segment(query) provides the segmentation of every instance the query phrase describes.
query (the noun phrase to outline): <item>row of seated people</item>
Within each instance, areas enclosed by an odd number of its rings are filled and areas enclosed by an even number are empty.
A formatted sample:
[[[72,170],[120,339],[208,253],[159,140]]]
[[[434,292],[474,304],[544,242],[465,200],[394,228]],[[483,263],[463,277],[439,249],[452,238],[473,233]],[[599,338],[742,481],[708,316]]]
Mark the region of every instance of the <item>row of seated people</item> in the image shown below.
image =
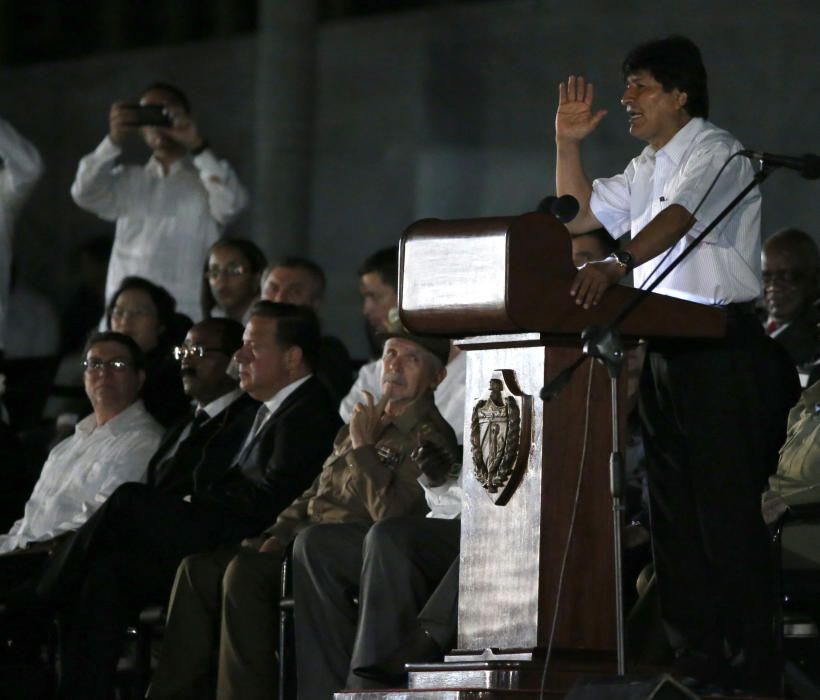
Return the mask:
[[[401,636],[400,631],[413,628],[408,623],[438,580],[450,569],[442,589],[446,593],[432,598],[431,604],[438,601],[439,608],[450,612],[449,624],[442,624],[439,639],[443,639],[448,630],[452,631],[453,598],[456,587],[452,584],[458,575],[451,565],[457,556],[458,536],[457,522],[445,522],[459,512],[456,473],[447,473],[458,460],[453,451],[452,457],[444,460],[445,473],[436,472],[428,465],[430,479],[422,478],[422,487],[427,486],[428,503],[434,512],[443,512],[451,514],[434,518],[430,522],[413,517],[405,524],[401,518],[387,520],[379,527],[368,529],[370,523],[403,513],[385,509],[379,516],[380,506],[364,506],[372,519],[359,521],[352,515],[355,526],[350,533],[336,527],[328,529],[329,543],[321,544],[323,535],[313,534],[304,537],[317,538],[317,543],[304,552],[297,542],[295,567],[296,583],[296,598],[306,600],[301,610],[316,610],[318,615],[312,623],[304,622],[297,625],[297,643],[302,652],[301,657],[310,657],[315,667],[316,653],[325,654],[327,673],[300,673],[300,686],[310,690],[317,683],[326,683],[318,697],[346,686],[355,687],[369,678],[382,682],[398,670],[388,665],[386,675],[384,666],[374,662],[383,650],[393,648]],[[266,529],[262,540],[244,539],[244,549],[237,552],[231,549],[185,561],[180,569],[172,600],[171,619],[182,619],[178,625],[168,625],[171,641],[175,630],[179,637],[179,643],[170,643],[167,648],[182,650],[180,657],[159,666],[169,670],[170,682],[185,675],[179,672],[188,662],[190,671],[184,686],[199,687],[207,683],[207,673],[202,677],[203,659],[209,658],[217,640],[198,633],[192,634],[191,629],[212,629],[214,611],[222,608],[223,634],[218,644],[223,697],[247,697],[255,687],[269,688],[275,680],[262,681],[255,674],[265,668],[268,676],[274,676],[270,662],[270,644],[249,639],[244,625],[249,621],[270,618],[271,627],[261,633],[266,640],[273,638],[272,623],[278,588],[278,561],[283,549],[306,524],[329,522],[338,526],[340,515],[331,508],[323,516],[321,507],[317,513],[315,500],[321,490],[321,480],[315,484],[314,493],[309,490],[280,515],[274,526]],[[155,524],[161,517],[159,508],[140,501],[142,491],[133,487],[122,488],[122,494],[108,501],[89,522],[106,522],[104,526],[85,525],[80,531],[86,535],[63,540],[59,536],[75,528],[84,518],[75,514],[35,533],[33,537],[25,532],[26,519],[31,515],[31,526],[40,518],[64,517],[54,505],[59,502],[55,497],[55,468],[44,469],[43,477],[27,507],[26,516],[13,529],[6,551],[21,554],[21,545],[37,541],[37,546],[25,549],[29,556],[16,558],[7,570],[14,589],[9,601],[46,601],[64,611],[72,611],[91,610],[91,615],[77,614],[75,620],[68,619],[65,629],[77,631],[77,637],[67,635],[64,659],[74,659],[77,655],[77,662],[72,661],[64,678],[65,697],[97,697],[85,688],[80,695],[73,684],[90,679],[92,674],[78,673],[80,680],[72,676],[72,669],[83,669],[83,659],[89,656],[99,661],[98,652],[116,653],[116,639],[124,626],[129,613],[133,613],[131,592],[119,593],[130,603],[119,608],[113,602],[112,581],[124,580],[130,582],[137,578],[135,568],[127,569],[126,574],[111,570],[117,564],[100,564],[102,573],[95,579],[85,576],[91,570],[88,557],[94,557],[98,547],[118,550],[122,567],[142,566],[147,558],[154,560],[159,549],[158,543],[152,539],[150,548],[152,555],[141,558],[131,546],[123,553],[121,546],[131,535],[114,536],[118,531],[116,525],[101,519],[108,517],[138,523],[140,512]],[[224,367],[216,373],[221,380],[226,381],[231,378],[225,373],[233,347],[226,348],[225,339],[197,338],[201,323],[191,329],[186,341],[177,350],[175,354],[182,370],[182,382],[189,396],[203,405],[210,403],[207,396],[198,397],[193,385],[200,372],[191,365],[215,354],[221,354],[226,361]],[[113,387],[104,381],[96,391],[92,379],[109,379],[114,370],[124,373],[130,360],[133,367],[142,366],[144,360],[114,359],[87,353],[85,378],[87,391],[96,415],[95,395],[98,401]],[[196,551],[217,545],[223,548],[228,543],[219,538],[227,533],[234,542],[262,527],[261,519],[252,523],[244,522],[242,532],[221,527],[218,537],[199,520],[195,527],[201,538],[195,545],[185,540],[182,549]],[[247,587],[260,592],[258,567],[263,568],[264,592],[255,598],[259,606],[253,611],[250,603],[228,608],[237,610],[235,640],[228,634],[226,606],[228,593],[235,588],[234,600],[251,600]],[[398,572],[396,552],[391,555],[391,566],[385,566],[385,551],[391,548],[403,551],[407,557],[407,576],[399,575],[387,585],[365,584],[373,575],[365,575],[366,571],[379,572],[382,580],[386,569]],[[385,622],[384,603],[400,589],[402,580],[409,589],[400,599],[409,603],[392,630]],[[75,502],[82,503],[82,513],[87,517],[112,491],[117,482],[105,484],[105,489],[94,493],[74,494]],[[170,489],[173,512],[179,511],[179,498],[199,492],[183,471],[172,470],[171,478],[182,477],[177,493]],[[35,566],[36,576],[20,587],[20,562],[42,561],[44,557],[62,563],[48,565],[46,575]],[[360,600],[364,601],[362,609],[375,611],[370,617],[372,629],[368,630],[367,616],[363,614],[359,620],[359,633],[356,632],[356,613],[350,602],[348,592],[360,583]],[[426,653],[447,646],[445,641],[432,641],[436,638],[431,634],[417,635],[417,643],[408,654],[410,660],[424,651],[422,641],[428,646]],[[355,415],[381,416],[388,404],[367,399],[352,413],[351,428],[356,422]],[[175,427],[181,430],[172,441],[172,453],[180,449],[184,441],[194,433],[195,419],[190,417]],[[251,364],[257,360],[243,359],[244,346],[236,356],[243,389],[252,396],[253,373],[243,371],[245,364]],[[174,568],[185,551],[174,550],[169,557],[175,563],[163,562],[163,570],[158,576],[162,582],[151,589],[152,594],[169,584],[168,568]],[[203,601],[204,591],[216,592],[216,603],[191,610],[190,600]],[[402,379],[383,372],[389,366],[382,362],[382,382],[402,386]],[[253,349],[254,311],[251,311],[245,341]],[[450,358],[450,346],[438,347],[439,362],[443,367]],[[334,620],[331,627],[339,633],[339,643],[331,643],[326,628],[329,620]],[[155,486],[162,484],[161,472],[154,463],[150,479]],[[163,698],[163,674],[159,672],[153,693]],[[333,478],[327,484],[331,505],[339,506],[338,500],[334,499]],[[191,638],[206,641],[198,651],[192,650],[190,642]],[[98,514],[123,509],[128,516],[106,516]],[[331,567],[331,552],[347,552]],[[424,471],[424,460],[417,454],[415,458],[416,470]],[[350,556],[351,552],[361,551],[362,540],[366,537],[366,545],[359,559]],[[244,661],[255,658],[261,663],[250,662],[255,671],[241,666]],[[233,461],[223,453],[220,458],[222,469]],[[145,599],[137,597],[139,604],[152,599],[161,599],[163,595],[148,595]],[[215,318],[203,323],[226,324],[232,320]],[[441,551],[431,555],[430,541],[440,545]],[[378,453],[378,458],[389,463],[391,452]],[[350,485],[349,475],[336,488],[348,489]],[[250,685],[232,696],[235,687],[241,687],[244,678]],[[111,620],[107,636],[100,620]],[[249,458],[244,449],[237,454],[237,461]],[[427,387],[438,386],[443,378],[439,375]],[[343,593],[335,597],[328,594],[327,587]],[[364,490],[362,497],[374,497],[373,490]],[[78,595],[89,607],[76,606]],[[320,553],[317,559],[311,562],[305,561],[312,554]],[[353,542],[346,551],[345,538],[351,538]],[[249,646],[239,651],[243,640],[247,640]],[[185,532],[175,522],[174,532]],[[116,315],[128,320],[130,314],[120,313]],[[257,557],[257,553],[276,555],[271,557]],[[194,504],[204,500],[191,498],[188,502]],[[30,573],[32,564],[21,564]],[[58,460],[60,452],[56,450],[51,456]],[[101,601],[104,609],[92,608]],[[351,436],[351,446],[355,452],[355,439]],[[70,450],[70,440],[61,446]],[[104,418],[97,418],[95,422],[104,424]],[[129,449],[129,454],[139,455],[136,450]],[[133,475],[125,475],[124,480],[134,479]],[[310,616],[303,612],[301,619],[306,620]],[[114,539],[106,540],[100,531]],[[377,421],[370,426],[371,431],[378,425]],[[176,604],[178,593],[183,602]],[[120,615],[108,614],[112,609]],[[369,300],[365,291],[366,309]],[[234,326],[241,335],[241,326]],[[246,560],[262,563],[242,563]],[[123,500],[127,504],[115,506]],[[142,314],[131,314],[138,319]],[[311,371],[317,367],[314,360]],[[263,476],[261,483],[268,485]],[[329,565],[322,569],[321,562]],[[92,343],[88,351],[96,348]],[[61,458],[68,459],[69,452]],[[315,697],[308,693],[303,697]],[[138,334],[130,329],[135,338]],[[340,518],[346,522],[344,513]],[[71,638],[77,642],[73,647]]]
[[[164,489],[173,481],[186,494],[206,489],[208,466],[196,465],[197,485],[192,487],[192,475],[175,468],[173,459],[167,469],[156,468],[167,454],[206,458],[202,443],[188,445],[190,452],[182,448],[195,434],[195,422],[186,406],[181,414],[160,414],[171,424],[156,455],[148,461],[157,444],[159,427],[147,407],[163,410],[178,403],[174,395],[181,394],[180,406],[191,400],[228,421],[229,409],[237,411],[249,394],[263,401],[271,397],[253,392],[253,377],[244,377],[245,364],[254,366],[255,358],[244,363],[240,352],[234,358],[244,395],[228,372],[233,354],[242,344],[242,325],[232,319],[216,316],[190,328],[184,341],[171,352],[163,350],[162,334],[173,319],[173,301],[165,291],[140,277],[126,280],[109,305],[108,320],[111,336],[97,336],[85,349],[83,380],[93,414],[79,423],[74,435],[54,447],[22,517],[13,526],[3,547],[9,558],[3,558],[10,590],[5,602],[32,602],[33,581],[20,576],[21,571],[29,573],[56,551],[68,551],[67,538],[105,502],[104,513],[118,501],[109,497],[120,483],[139,480],[148,462],[148,480]],[[292,426],[292,437],[283,444],[272,441],[253,479],[263,491],[276,493],[275,507],[262,511],[269,514],[254,521],[250,510],[244,519],[242,534],[253,534],[308,485],[313,471],[305,462],[318,463],[316,459],[301,460],[288,453],[290,440],[294,446],[308,442],[323,455],[338,422],[338,401],[320,379],[322,406],[305,426]],[[395,303],[396,254],[393,248],[374,257],[376,261],[387,258],[386,273],[371,261],[362,268],[362,287],[365,315],[376,331],[387,328],[387,312]],[[316,275],[300,261],[273,267],[265,277],[264,294],[273,298],[301,293],[309,299]],[[223,473],[230,464],[235,441],[209,440],[204,446],[221,449],[212,456]],[[318,348],[312,348],[308,372],[321,379],[321,354],[327,344],[320,338]],[[448,340],[435,344],[443,368],[452,354]],[[252,306],[245,334],[245,345],[255,348]],[[305,314],[318,326],[311,305],[281,304]],[[396,456],[389,451],[377,456],[393,470]],[[409,383],[393,371],[389,386],[406,387]],[[281,461],[298,473],[278,475],[275,470]],[[208,366],[217,363],[209,384],[202,379]],[[368,386],[378,401],[382,386],[359,383],[361,387]],[[118,388],[116,406],[111,406],[106,393]],[[133,381],[117,388],[117,380],[138,377],[137,388]],[[131,346],[125,354],[116,341],[127,339]],[[321,421],[326,407],[332,408],[333,420]],[[463,397],[463,368],[462,377],[453,384]],[[123,437],[131,429],[139,448]],[[437,387],[447,372],[443,370],[431,383]],[[377,406],[379,411],[393,410],[382,399]],[[277,343],[282,342],[283,324],[278,322]],[[228,529],[221,537],[233,538],[237,529]],[[213,414],[206,424],[222,425]],[[144,401],[136,401],[135,388],[141,390]],[[271,505],[257,494],[262,508]],[[281,404],[284,391],[273,392]],[[410,390],[419,393],[418,378]],[[104,438],[116,438],[117,449]],[[96,448],[90,448],[88,441],[102,443]],[[128,455],[128,464],[119,465],[124,455]],[[195,552],[207,545],[190,545]],[[381,428],[370,424],[368,434]],[[278,415],[276,406],[269,406],[269,412]],[[455,419],[460,429],[464,415]],[[210,540],[208,544],[223,544],[222,540]],[[150,508],[144,516],[154,520]],[[291,371],[277,364],[273,369]],[[409,511],[418,510],[417,501]],[[464,404],[448,400],[449,405]],[[393,513],[389,508],[381,516]]]
[[[2,540],[4,624],[29,623],[32,606],[59,612],[65,626],[60,697],[109,697],[124,625],[144,603],[165,601],[181,559],[170,604],[167,638],[151,697],[200,696],[209,678],[216,617],[221,606],[225,622],[220,640],[219,687],[227,684],[226,697],[271,697],[273,647],[264,646],[274,620],[265,621],[239,582],[256,577],[257,603],[275,607],[280,555],[295,538],[297,552],[312,551],[307,534],[327,530],[348,540],[349,552],[359,549],[371,523],[395,516],[415,516],[424,522],[424,471],[430,471],[434,491],[459,461],[456,435],[435,408],[432,393],[446,373],[449,341],[413,336],[400,329],[385,335],[382,395],[376,403],[370,395],[355,408],[350,423],[342,429],[337,407],[313,371],[321,342],[315,314],[306,307],[263,301],[253,305],[247,328],[229,319],[209,319],[193,326],[178,351],[187,394],[196,400],[200,411],[164,434],[137,397],[145,376],[143,352],[130,337],[111,331],[90,338],[85,359],[85,386],[94,410],[73,435],[53,450],[22,518]],[[232,357],[239,366],[239,387],[226,371]],[[232,638],[227,618],[237,612],[240,632]],[[254,657],[265,661],[253,671],[242,666]],[[148,484],[134,483],[148,463]],[[247,652],[237,654],[235,645],[245,643]],[[425,460],[425,450],[439,458]],[[200,607],[203,593],[211,602]]]

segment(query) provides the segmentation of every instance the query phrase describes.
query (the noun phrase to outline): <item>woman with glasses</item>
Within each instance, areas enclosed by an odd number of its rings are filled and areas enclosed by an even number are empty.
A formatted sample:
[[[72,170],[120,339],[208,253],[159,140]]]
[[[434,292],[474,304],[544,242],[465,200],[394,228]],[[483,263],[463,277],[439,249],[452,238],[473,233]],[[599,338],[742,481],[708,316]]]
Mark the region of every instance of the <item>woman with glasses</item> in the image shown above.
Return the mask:
[[[173,347],[181,343],[191,324],[190,318],[176,312],[176,303],[173,297],[163,288],[141,277],[125,277],[109,303],[106,315],[108,328],[129,336],[140,346],[146,357],[146,380],[143,386],[142,397],[147,410],[166,428],[189,409],[189,402],[183,391],[179,364],[172,355]]]
[[[264,254],[252,241],[241,238],[223,238],[211,246],[204,266],[201,293],[201,303],[203,318],[220,317],[230,318],[244,324],[249,307],[260,297],[260,277],[267,264]]]

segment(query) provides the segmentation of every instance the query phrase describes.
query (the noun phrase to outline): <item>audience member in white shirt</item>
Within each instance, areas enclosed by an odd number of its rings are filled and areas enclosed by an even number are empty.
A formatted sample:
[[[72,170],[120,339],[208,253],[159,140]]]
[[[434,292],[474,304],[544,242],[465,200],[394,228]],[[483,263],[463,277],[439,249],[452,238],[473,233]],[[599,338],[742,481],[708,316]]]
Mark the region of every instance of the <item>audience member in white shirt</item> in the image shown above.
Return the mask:
[[[81,160],[70,193],[78,205],[107,220],[116,221],[115,238],[108,270],[106,293],[107,302],[125,276],[140,276],[166,288],[177,301],[179,310],[195,321],[200,319],[200,277],[209,247],[220,237],[223,227],[236,217],[246,204],[247,194],[229,164],[216,158],[193,118],[187,98],[177,87],[159,82],[146,90],[140,101],[140,107],[158,107],[157,121],[168,120],[165,126],[141,122],[134,105],[118,102],[111,105],[109,133],[95,150]],[[138,128],[153,155],[145,166],[118,164],[124,141]]]
[[[85,355],[84,385],[94,412],[77,424],[75,433],[53,449],[44,465],[39,479],[26,505],[23,517],[14,524],[8,534],[0,536],[0,555],[52,540],[79,528],[122,482],[143,480],[149,459],[158,446],[162,431],[161,427],[147,412],[138,397],[144,379],[143,356],[135,342],[121,333],[98,333],[88,341]]]

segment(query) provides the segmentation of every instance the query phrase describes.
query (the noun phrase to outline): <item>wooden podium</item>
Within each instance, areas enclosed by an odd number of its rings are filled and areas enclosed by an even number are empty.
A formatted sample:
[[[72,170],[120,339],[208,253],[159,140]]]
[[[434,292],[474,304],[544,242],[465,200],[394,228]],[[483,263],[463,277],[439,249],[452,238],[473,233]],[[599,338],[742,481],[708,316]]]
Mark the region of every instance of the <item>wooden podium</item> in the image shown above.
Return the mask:
[[[567,230],[549,215],[534,213],[516,217],[449,221],[421,220],[407,228],[400,242],[400,312],[403,323],[414,332],[451,336],[467,354],[463,467],[464,473],[457,647],[442,664],[422,667],[411,673],[410,691],[382,697],[461,697],[457,688],[485,688],[481,697],[505,697],[510,688],[537,689],[556,610],[553,657],[603,659],[614,670],[616,641],[612,503],[609,479],[611,440],[610,381],[606,369],[597,362],[584,364],[557,398],[546,404],[539,399],[540,388],[582,353],[581,333],[588,325],[605,325],[637,291],[620,285],[609,290],[598,307],[584,311],[568,293],[574,274]],[[619,330],[626,342],[649,337],[719,337],[725,330],[723,311],[660,295],[650,295]],[[626,382],[621,382],[619,401],[623,427],[626,404]],[[573,534],[563,563],[574,510]],[[431,694],[433,688],[450,688],[446,693]],[[493,401],[488,388],[492,379],[496,393]],[[343,697],[379,697],[369,693]],[[557,683],[566,686],[572,678]]]

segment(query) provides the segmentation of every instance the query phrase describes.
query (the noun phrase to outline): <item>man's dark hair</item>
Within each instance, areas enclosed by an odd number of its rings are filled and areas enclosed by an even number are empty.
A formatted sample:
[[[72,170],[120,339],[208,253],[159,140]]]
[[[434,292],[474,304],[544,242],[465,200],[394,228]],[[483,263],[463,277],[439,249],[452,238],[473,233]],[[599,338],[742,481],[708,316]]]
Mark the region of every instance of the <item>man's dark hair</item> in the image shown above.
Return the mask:
[[[274,261],[267,266],[266,275],[275,268],[301,269],[308,273],[316,285],[318,290],[318,295],[320,299],[324,296],[326,285],[326,277],[324,272],[318,264],[309,259],[297,256],[287,256]]]
[[[121,333],[113,331],[93,331],[86,341],[83,351],[83,360],[92,346],[105,342],[115,342],[125,347],[129,352],[132,364],[135,370],[145,370],[146,366],[146,361],[144,353],[138,345],[131,337]]]
[[[267,261],[263,252],[253,241],[244,238],[224,237],[215,242],[209,249],[205,257],[203,267],[203,280],[200,292],[200,303],[203,317],[209,318],[213,309],[216,305],[216,301],[213,295],[209,281],[206,276],[209,268],[209,260],[212,252],[220,248],[232,248],[239,252],[248,262],[250,274],[261,276],[266,267]],[[257,280],[256,296],[259,292]]]
[[[604,228],[599,228],[588,232],[576,234],[571,234],[572,238],[587,237],[593,237],[599,244],[605,257],[610,255],[619,248],[619,242],[609,234],[609,232]]]
[[[160,325],[168,329],[173,322],[176,308],[176,302],[172,295],[163,287],[159,286],[144,278],[136,276],[129,276],[122,279],[119,287],[112,296],[106,310],[107,327],[111,329],[111,317],[118,298],[123,292],[133,289],[144,291],[151,297],[153,303],[157,310],[157,315]]]
[[[189,100],[183,91],[176,86],[165,82],[155,82],[146,87],[140,95],[144,95],[151,90],[163,91],[169,94],[182,106],[186,113],[191,113],[191,105]]]
[[[209,318],[199,322],[194,326],[204,329],[211,329],[219,334],[219,346],[227,355],[232,355],[242,347],[243,341],[244,326],[240,323],[232,319],[220,317],[218,318]]]
[[[284,350],[297,345],[301,349],[305,363],[312,371],[317,367],[321,342],[321,334],[319,320],[314,311],[309,307],[287,303],[273,302],[266,300],[261,300],[253,304],[250,310],[250,317],[257,316],[277,320],[277,341]]]
[[[699,49],[692,41],[682,36],[674,35],[666,38],[642,44],[632,49],[622,64],[622,74],[624,79],[637,71],[648,71],[663,87],[668,92],[677,89],[688,94],[684,108],[690,116],[708,118],[709,106],[707,75]]]
[[[377,251],[364,260],[358,271],[359,277],[371,273],[377,273],[384,284],[388,285],[396,291],[398,288],[398,246],[391,246]]]

